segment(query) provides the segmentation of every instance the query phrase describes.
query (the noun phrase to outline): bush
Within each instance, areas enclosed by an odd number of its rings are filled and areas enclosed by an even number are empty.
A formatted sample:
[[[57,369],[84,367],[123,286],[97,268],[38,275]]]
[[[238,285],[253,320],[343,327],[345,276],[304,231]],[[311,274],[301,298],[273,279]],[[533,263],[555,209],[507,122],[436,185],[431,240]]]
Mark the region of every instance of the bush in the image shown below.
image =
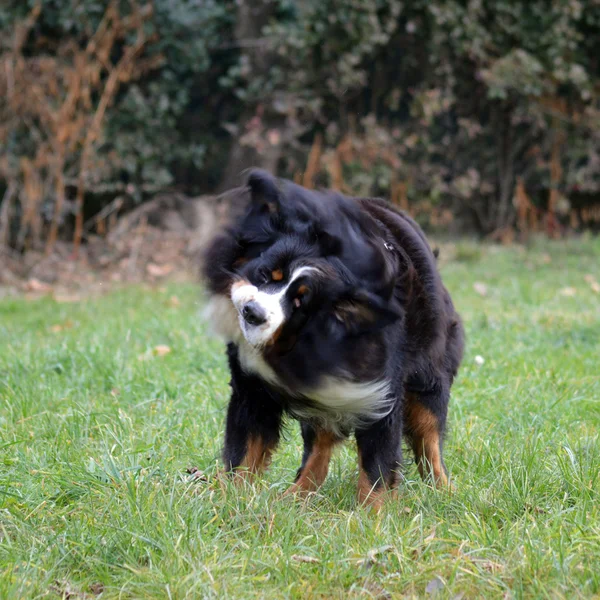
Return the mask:
[[[484,2],[480,0],[362,0],[339,2],[332,0],[192,1],[123,2],[14,0],[0,10],[1,43],[0,96],[0,177],[5,197],[0,212],[0,240],[21,248],[47,239],[49,248],[60,230],[82,236],[82,222],[120,194],[137,203],[158,190],[177,188],[190,194],[231,186],[243,168],[258,164],[311,185],[333,185],[352,193],[386,195],[431,224],[447,227],[451,220],[487,233],[542,227],[555,234],[563,222],[575,227],[600,218],[597,206],[600,190],[600,12],[581,0],[549,4],[543,0]]]

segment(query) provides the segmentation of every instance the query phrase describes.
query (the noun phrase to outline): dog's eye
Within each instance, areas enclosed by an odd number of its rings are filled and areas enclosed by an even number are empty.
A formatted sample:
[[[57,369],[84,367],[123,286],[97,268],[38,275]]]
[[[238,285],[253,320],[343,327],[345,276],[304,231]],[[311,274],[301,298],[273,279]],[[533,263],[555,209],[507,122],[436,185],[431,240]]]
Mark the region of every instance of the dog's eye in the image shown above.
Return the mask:
[[[310,298],[310,290],[306,285],[302,284],[298,289],[296,293],[296,296],[293,301],[294,308],[300,308],[304,304],[308,302]]]
[[[261,284],[265,284],[269,283],[272,279],[270,270],[266,269],[267,268],[263,268],[258,271],[257,276],[258,282]]]

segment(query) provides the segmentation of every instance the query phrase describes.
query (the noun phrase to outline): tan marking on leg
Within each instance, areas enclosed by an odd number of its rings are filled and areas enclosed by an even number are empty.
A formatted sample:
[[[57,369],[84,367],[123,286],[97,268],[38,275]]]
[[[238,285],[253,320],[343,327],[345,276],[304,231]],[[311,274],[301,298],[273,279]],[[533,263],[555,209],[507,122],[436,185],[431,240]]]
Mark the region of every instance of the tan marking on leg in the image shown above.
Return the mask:
[[[368,506],[378,512],[380,511],[384,503],[385,495],[389,490],[388,486],[382,483],[380,483],[376,486],[370,482],[370,480],[362,464],[362,459],[359,448],[358,454],[359,464],[358,495],[358,500],[359,504]],[[396,477],[393,482],[392,487],[397,484]]]
[[[247,445],[246,453],[238,468],[239,474],[246,478],[250,477],[254,474],[261,472],[267,468],[271,461],[272,453],[276,444],[267,444],[259,437],[249,438]]]
[[[285,494],[286,495],[294,493],[306,493],[314,491],[322,484],[327,475],[330,461],[334,445],[340,441],[332,432],[318,431],[309,457],[297,481],[289,487]]]
[[[421,478],[425,479],[430,471],[433,475],[433,479],[437,487],[443,487],[448,485],[448,479],[443,466],[441,451],[441,442],[438,419],[433,413],[419,402],[417,396],[413,394],[406,394],[405,399],[405,410],[404,415],[407,433],[410,439]]]

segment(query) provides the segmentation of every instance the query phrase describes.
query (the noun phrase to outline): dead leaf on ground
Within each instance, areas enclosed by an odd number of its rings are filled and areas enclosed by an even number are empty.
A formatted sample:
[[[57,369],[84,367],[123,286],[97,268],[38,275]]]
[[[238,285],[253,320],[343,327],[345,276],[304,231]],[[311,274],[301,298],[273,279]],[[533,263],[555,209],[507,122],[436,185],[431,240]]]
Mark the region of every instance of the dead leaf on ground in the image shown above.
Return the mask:
[[[473,562],[480,564],[482,568],[491,573],[495,574],[504,571],[505,567],[501,564],[490,560],[474,560]]]
[[[368,594],[370,598],[378,600],[385,600],[390,599],[393,597],[391,593],[378,583],[369,579],[362,587],[362,590]]]
[[[391,545],[387,545],[369,550],[366,558],[361,559],[357,561],[357,564],[363,566],[370,567],[377,563],[379,556],[395,548]]]
[[[296,561],[294,562],[311,563],[318,563],[321,561],[318,558],[304,555],[297,555],[295,554],[291,556],[291,560]]]
[[[146,267],[147,273],[153,277],[163,277],[167,275],[173,271],[174,267],[172,264],[158,265],[154,263],[149,263]]]
[[[67,329],[71,329],[73,326],[73,322],[69,319],[62,324],[56,324],[50,327],[50,331],[54,333],[57,333]]]
[[[438,575],[427,584],[425,590],[426,594],[435,595],[445,587],[445,583]]]
[[[435,529],[425,538],[424,538],[423,542],[427,544],[431,542],[435,539],[436,534],[436,530]]]
[[[158,356],[159,357],[165,356],[171,352],[171,348],[166,345],[157,345],[152,349],[145,352],[137,356],[138,361],[145,361],[149,360],[154,357]]]
[[[52,286],[35,278],[31,278],[26,282],[25,287],[25,291],[32,292],[42,294],[49,293],[53,290]]]
[[[600,285],[593,275],[589,274],[584,275],[584,279],[589,285],[592,291],[596,293],[600,293]]]
[[[475,282],[473,285],[474,291],[483,297],[487,296],[488,292],[488,289],[486,284],[482,282]]]
[[[90,584],[89,588],[92,594],[97,595],[101,594],[104,590],[104,586],[103,584],[98,582],[99,583],[96,583]]]
[[[186,472],[191,475],[193,479],[198,480],[203,482],[207,482],[209,480],[208,479],[204,472],[195,467],[191,467],[187,469],[186,468]]]
[[[368,555],[369,558],[373,559],[394,549],[395,548],[391,545],[385,545],[380,547],[369,550]]]
[[[576,288],[572,287],[566,287],[562,289],[559,292],[561,296],[570,297],[571,297],[575,296],[577,292]]]
[[[174,308],[180,306],[181,302],[177,296],[173,295],[168,299],[167,304],[169,306]]]
[[[82,300],[81,296],[74,294],[64,294],[59,293],[58,295],[56,292],[53,296],[54,300],[58,303],[76,303]]]
[[[54,592],[56,594],[63,600],[87,599],[90,598],[89,594],[77,589],[72,587],[70,583],[64,581],[60,581],[56,580],[53,584],[49,586],[50,591]]]

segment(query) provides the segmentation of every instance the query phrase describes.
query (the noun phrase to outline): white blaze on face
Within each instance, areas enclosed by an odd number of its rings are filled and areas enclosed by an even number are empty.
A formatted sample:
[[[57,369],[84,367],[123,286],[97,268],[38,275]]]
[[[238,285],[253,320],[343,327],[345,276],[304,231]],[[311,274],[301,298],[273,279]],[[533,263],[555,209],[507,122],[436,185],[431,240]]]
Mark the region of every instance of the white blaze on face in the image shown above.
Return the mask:
[[[294,280],[306,273],[315,270],[310,267],[301,267],[294,272],[286,285],[272,293],[262,291],[252,284],[241,282],[234,284],[231,291],[231,299],[238,312],[238,319],[240,328],[244,336],[250,345],[254,347],[262,347],[270,341],[275,333],[284,323],[286,318],[284,304],[284,300],[287,290]],[[252,325],[246,322],[242,315],[242,309],[250,302],[256,302],[266,313],[266,322],[260,325]]]

